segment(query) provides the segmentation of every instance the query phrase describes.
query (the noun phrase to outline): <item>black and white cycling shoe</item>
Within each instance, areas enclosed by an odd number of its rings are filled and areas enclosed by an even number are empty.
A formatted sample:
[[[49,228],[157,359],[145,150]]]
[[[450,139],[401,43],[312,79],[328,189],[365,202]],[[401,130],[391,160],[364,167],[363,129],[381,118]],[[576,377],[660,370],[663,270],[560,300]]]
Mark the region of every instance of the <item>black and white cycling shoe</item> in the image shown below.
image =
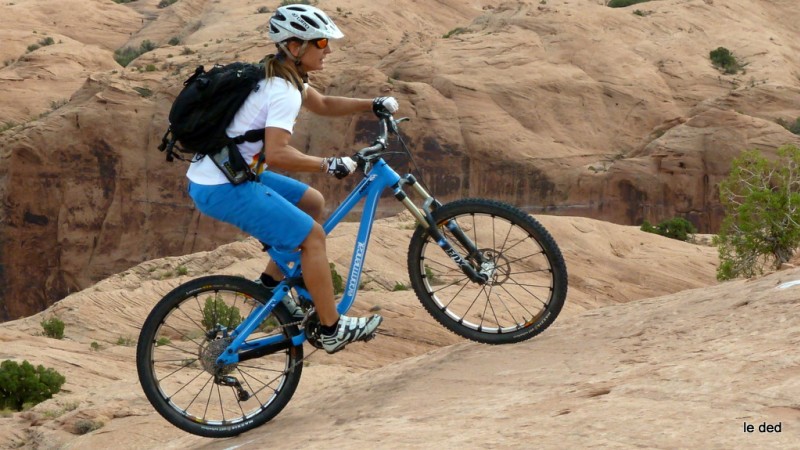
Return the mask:
[[[327,353],[332,354],[342,349],[349,343],[359,341],[366,341],[374,337],[374,334],[383,319],[380,315],[375,314],[370,317],[365,317],[357,318],[340,315],[337,329],[333,335],[327,335],[323,333],[321,337],[322,346]]]

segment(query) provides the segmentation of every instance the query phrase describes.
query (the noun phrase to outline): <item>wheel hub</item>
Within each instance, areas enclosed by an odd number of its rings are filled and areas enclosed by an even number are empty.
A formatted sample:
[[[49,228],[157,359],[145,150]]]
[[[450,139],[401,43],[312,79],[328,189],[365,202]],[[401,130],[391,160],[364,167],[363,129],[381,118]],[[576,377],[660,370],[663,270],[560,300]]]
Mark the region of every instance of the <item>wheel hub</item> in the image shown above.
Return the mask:
[[[502,253],[498,254],[492,249],[480,249],[481,254],[486,261],[481,264],[480,273],[487,276],[487,284],[496,285],[500,285],[509,279],[509,262]],[[504,267],[508,269],[505,270],[501,269]]]

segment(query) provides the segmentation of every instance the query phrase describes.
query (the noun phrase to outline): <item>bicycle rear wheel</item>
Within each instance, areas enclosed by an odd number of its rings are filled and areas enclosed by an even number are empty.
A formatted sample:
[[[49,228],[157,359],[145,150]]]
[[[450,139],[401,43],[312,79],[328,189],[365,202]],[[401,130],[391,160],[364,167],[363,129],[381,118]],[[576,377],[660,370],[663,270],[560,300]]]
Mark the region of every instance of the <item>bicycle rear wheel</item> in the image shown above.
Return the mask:
[[[482,268],[475,255],[472,255],[445,224],[453,220],[483,256],[491,274],[486,284],[479,284],[470,280],[459,267],[434,241],[424,228],[418,226],[410,242],[408,260],[410,281],[420,301],[433,318],[458,335],[481,343],[496,344],[513,343],[529,339],[545,330],[555,319],[563,306],[567,289],[567,272],[565,263],[556,242],[540,223],[524,212],[508,204],[486,199],[463,199],[443,205],[432,213],[439,229],[453,246],[479,272]]]
[[[301,344],[263,356],[222,367],[216,367],[215,361],[233,339],[227,334],[269,296],[269,291],[243,278],[228,276],[211,276],[196,279],[179,286],[165,296],[152,311],[143,325],[137,346],[137,369],[141,385],[148,399],[159,414],[180,429],[196,435],[217,438],[234,436],[268,422],[285,407],[298,385],[302,370],[303,349]],[[298,333],[283,305],[279,304],[247,340],[281,334],[287,338]]]

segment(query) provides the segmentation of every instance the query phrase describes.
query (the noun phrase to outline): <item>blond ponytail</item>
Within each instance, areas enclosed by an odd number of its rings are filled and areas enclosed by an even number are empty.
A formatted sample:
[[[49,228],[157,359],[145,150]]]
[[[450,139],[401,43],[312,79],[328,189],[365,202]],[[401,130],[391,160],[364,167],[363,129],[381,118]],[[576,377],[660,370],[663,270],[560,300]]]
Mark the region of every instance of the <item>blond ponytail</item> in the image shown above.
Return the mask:
[[[280,52],[277,54],[270,54],[265,59],[265,67],[267,79],[274,77],[279,77],[284,79],[297,88],[303,95],[305,98],[305,82],[303,77],[293,63],[287,63],[286,57]]]

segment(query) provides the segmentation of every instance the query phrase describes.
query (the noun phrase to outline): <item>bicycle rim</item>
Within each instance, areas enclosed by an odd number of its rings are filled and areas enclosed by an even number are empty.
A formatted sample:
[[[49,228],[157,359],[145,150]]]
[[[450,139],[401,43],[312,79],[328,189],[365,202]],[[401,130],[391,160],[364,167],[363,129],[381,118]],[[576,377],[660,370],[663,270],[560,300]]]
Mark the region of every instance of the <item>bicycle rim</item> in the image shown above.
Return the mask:
[[[142,330],[137,357],[142,385],[150,401],[161,415],[178,427],[194,434],[211,437],[232,436],[262,424],[276,415],[288,402],[297,386],[302,368],[302,346],[292,347],[275,353],[222,367],[217,367],[215,361],[232,339],[228,333],[240,323],[261,301],[243,279],[232,277],[209,277],[217,280],[196,280],[169,293],[154,310]],[[278,308],[249,336],[248,341],[278,334],[289,337],[288,316]]]
[[[418,296],[428,311],[441,323],[461,336],[481,342],[498,344],[516,342],[532,337],[545,329],[555,318],[562,307],[566,292],[566,268],[560,252],[553,239],[535,219],[510,205],[484,199],[467,199],[445,205],[436,211],[434,215],[440,230],[454,247],[465,257],[469,252],[444,224],[452,220],[459,226],[484,257],[490,268],[488,282],[482,285],[471,281],[446,253],[421,229],[415,234],[416,244],[412,241],[409,257],[410,275]],[[472,256],[466,259],[479,271],[480,266],[476,258]]]

